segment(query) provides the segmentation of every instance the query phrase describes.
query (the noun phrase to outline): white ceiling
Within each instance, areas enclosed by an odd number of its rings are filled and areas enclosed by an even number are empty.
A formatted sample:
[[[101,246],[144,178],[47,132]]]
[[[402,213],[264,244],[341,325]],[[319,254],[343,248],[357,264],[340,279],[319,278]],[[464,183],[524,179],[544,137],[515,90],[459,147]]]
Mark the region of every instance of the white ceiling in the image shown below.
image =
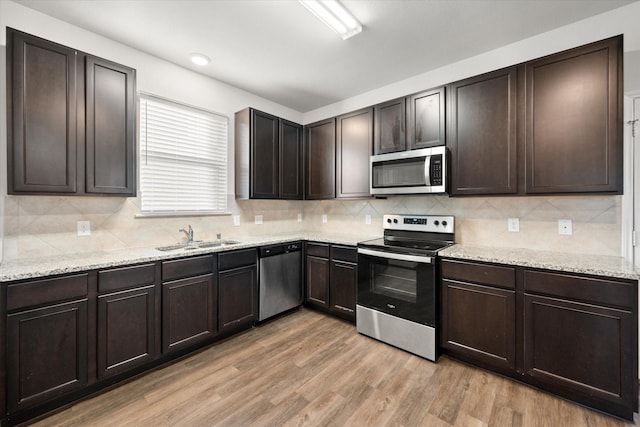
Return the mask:
[[[248,91],[303,113],[439,67],[634,2],[634,0],[342,0],[344,4],[363,25],[363,32],[345,41],[325,26],[295,0],[15,0],[23,5]],[[193,52],[204,53],[213,60],[206,68],[200,68],[190,63],[189,56]]]

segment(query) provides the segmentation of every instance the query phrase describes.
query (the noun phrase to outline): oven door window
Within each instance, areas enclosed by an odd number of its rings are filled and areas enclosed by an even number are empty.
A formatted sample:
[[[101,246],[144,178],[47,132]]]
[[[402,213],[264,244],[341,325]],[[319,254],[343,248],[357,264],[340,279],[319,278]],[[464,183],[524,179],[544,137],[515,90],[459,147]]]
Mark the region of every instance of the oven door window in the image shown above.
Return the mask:
[[[433,264],[391,259],[369,255],[358,254],[358,286],[357,303],[363,306],[378,310],[408,320],[434,326],[436,317],[435,308],[435,276]]]
[[[417,263],[393,260],[390,260],[386,263],[381,264],[375,263],[371,264],[370,285],[370,290],[372,293],[397,299],[411,303],[417,303]]]

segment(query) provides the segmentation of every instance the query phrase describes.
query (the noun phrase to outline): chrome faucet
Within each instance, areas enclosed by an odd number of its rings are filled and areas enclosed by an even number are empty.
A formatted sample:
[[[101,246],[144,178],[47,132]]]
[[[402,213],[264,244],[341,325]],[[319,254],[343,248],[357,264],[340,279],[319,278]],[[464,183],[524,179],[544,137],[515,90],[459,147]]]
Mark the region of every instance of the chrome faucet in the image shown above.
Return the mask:
[[[194,233],[192,228],[191,225],[188,225],[188,231],[184,229],[179,229],[179,231],[185,233],[185,234],[187,237],[187,244],[189,244],[193,243],[194,239]]]

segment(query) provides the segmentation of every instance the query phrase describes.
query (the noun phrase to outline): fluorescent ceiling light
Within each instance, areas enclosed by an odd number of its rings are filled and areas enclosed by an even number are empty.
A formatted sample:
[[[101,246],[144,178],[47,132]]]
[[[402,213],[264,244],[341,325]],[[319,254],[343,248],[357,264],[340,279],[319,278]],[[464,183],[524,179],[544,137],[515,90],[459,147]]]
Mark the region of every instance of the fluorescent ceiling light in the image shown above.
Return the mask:
[[[320,20],[339,34],[344,39],[354,36],[362,31],[362,25],[336,0],[299,0],[299,2],[315,15]]]
[[[202,54],[197,53],[193,53],[189,56],[191,57],[191,61],[197,65],[204,66],[208,65],[210,62],[210,58]]]

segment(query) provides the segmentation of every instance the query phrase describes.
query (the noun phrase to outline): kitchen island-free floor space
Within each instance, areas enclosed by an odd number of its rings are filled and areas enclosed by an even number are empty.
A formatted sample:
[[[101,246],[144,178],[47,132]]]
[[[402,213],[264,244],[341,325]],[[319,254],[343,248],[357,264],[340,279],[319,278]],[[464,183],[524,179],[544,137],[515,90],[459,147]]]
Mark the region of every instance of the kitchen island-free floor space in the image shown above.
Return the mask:
[[[308,309],[302,309],[215,345],[203,351],[90,399],[78,403],[35,424],[39,426],[195,426],[420,426],[627,426],[631,424],[596,412],[498,376],[443,357],[434,363],[359,334],[351,324]],[[635,424],[640,425],[637,413]]]

